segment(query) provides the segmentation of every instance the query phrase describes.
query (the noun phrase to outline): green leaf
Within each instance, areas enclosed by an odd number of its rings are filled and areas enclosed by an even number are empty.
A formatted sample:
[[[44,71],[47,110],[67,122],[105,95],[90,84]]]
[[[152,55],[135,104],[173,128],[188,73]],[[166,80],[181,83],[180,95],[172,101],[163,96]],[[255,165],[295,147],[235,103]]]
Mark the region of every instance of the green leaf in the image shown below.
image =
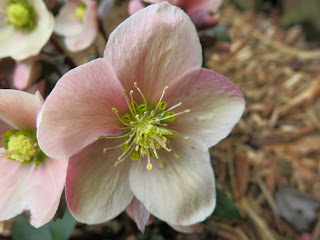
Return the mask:
[[[228,32],[227,27],[225,24],[220,24],[203,30],[198,31],[198,34],[200,38],[201,41],[205,40],[207,43],[208,45],[210,42],[214,42],[213,43],[217,41],[220,42],[230,42],[231,40],[230,36]]]
[[[71,234],[76,224],[76,220],[72,216],[68,209],[62,219],[58,219],[54,222],[50,222],[39,228],[36,228],[31,225],[30,224],[27,216],[24,214],[18,215],[12,224],[11,231],[12,235],[15,240],[67,240]]]
[[[215,210],[213,214],[215,216],[223,218],[234,219],[241,219],[241,217],[237,209],[233,203],[227,196],[226,194],[221,191],[217,189],[217,202]]]

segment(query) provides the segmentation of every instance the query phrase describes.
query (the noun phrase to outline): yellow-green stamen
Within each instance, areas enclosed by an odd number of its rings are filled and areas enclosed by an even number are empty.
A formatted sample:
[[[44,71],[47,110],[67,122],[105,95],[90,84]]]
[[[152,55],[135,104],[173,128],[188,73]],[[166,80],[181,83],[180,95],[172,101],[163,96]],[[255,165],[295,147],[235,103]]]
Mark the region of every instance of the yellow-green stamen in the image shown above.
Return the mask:
[[[25,0],[10,0],[9,3],[7,10],[6,9],[7,23],[9,25],[13,25],[16,29],[23,30],[33,30],[36,25],[36,18],[34,8]]]
[[[152,170],[153,166],[151,162],[152,159],[158,159],[160,163],[159,166],[162,170],[166,165],[159,158],[158,151],[164,151],[171,152],[172,149],[169,138],[178,136],[187,141],[188,137],[181,136],[176,131],[172,130],[168,127],[168,123],[177,123],[177,116],[181,114],[190,112],[189,109],[176,113],[172,111],[177,107],[179,107],[183,104],[181,102],[167,109],[167,103],[162,100],[168,87],[165,87],[158,102],[150,107],[149,107],[146,99],[139,87],[134,82],[134,86],[142,97],[143,103],[139,104],[133,100],[133,90],[130,91],[130,103],[126,90],[123,90],[127,104],[129,109],[129,113],[125,113],[120,117],[117,109],[112,108],[112,110],[123,125],[127,127],[129,131],[122,135],[114,137],[108,136],[101,136],[98,138],[124,138],[123,143],[113,147],[108,147],[103,151],[105,151],[119,147],[123,147],[123,152],[114,165],[116,167],[129,156],[133,160],[139,160],[137,170],[138,172],[141,158],[147,156],[148,162],[146,166],[147,170]],[[173,150],[174,157],[180,157],[174,152]]]
[[[2,135],[3,147],[8,151],[5,154],[9,160],[16,161],[25,164],[32,162],[37,166],[41,163],[46,156],[45,155],[38,146],[36,136],[36,132],[32,130],[10,130]]]
[[[75,14],[76,18],[81,21],[83,20],[86,10],[87,6],[83,3],[81,3],[83,2],[79,3],[76,9]]]

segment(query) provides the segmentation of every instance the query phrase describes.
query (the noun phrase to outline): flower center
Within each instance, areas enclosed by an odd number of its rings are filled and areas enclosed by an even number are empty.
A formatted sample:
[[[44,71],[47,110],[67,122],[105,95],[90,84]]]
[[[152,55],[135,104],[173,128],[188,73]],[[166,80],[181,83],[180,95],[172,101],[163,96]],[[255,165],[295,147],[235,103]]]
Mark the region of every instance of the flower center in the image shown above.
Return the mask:
[[[35,13],[33,7],[29,4],[28,4],[26,0],[9,0],[9,5],[7,9],[6,14],[8,18],[7,23],[9,25],[13,25],[16,29],[23,30],[31,30],[35,28],[36,22]]]
[[[112,109],[120,121],[125,126],[119,129],[128,129],[128,131],[122,135],[114,137],[105,136],[101,136],[98,138],[106,138],[110,139],[117,138],[124,138],[123,143],[117,146],[111,147],[105,147],[104,152],[110,149],[121,147],[123,148],[123,152],[116,162],[114,166],[118,166],[124,160],[129,157],[133,160],[139,160],[137,170],[138,172],[139,165],[142,157],[148,157],[148,162],[146,168],[151,171],[153,166],[150,159],[158,159],[160,163],[160,169],[165,167],[158,154],[158,151],[165,151],[170,152],[173,150],[169,138],[180,136],[177,132],[169,128],[168,123],[177,123],[177,116],[181,114],[190,112],[190,110],[185,110],[176,114],[173,110],[177,107],[182,106],[181,102],[167,109],[167,102],[162,101],[164,94],[168,87],[165,87],[158,103],[150,107],[149,107],[143,94],[136,84],[138,83],[134,83],[135,88],[139,91],[143,99],[143,103],[139,104],[133,100],[133,90],[130,91],[131,102],[130,102],[125,89],[124,92],[129,109],[129,112],[120,117],[116,108]],[[179,158],[179,155],[173,151],[174,156]],[[188,137],[181,136],[184,140],[188,140]]]
[[[79,3],[76,9],[75,14],[76,18],[81,21],[83,20],[87,6],[83,3],[81,3],[83,2]]]
[[[2,135],[4,150],[5,148],[8,152],[2,154],[7,156],[9,160],[16,161],[25,164],[34,161],[35,165],[39,166],[42,160],[46,157],[39,147],[37,143],[36,132],[32,130],[10,130]]]

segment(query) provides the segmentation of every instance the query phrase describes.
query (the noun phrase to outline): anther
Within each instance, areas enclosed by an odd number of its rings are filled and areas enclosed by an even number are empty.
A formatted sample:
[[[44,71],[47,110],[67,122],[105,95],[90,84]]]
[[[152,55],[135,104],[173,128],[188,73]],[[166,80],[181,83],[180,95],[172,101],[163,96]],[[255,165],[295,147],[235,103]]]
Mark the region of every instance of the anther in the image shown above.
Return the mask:
[[[166,86],[163,90],[162,94],[158,103],[155,109],[154,110],[155,113],[158,108],[161,102],[166,90],[168,89],[168,86]]]
[[[153,164],[149,163],[147,165],[147,170],[150,170],[148,171],[152,170],[152,165]]]
[[[160,167],[162,170],[165,166],[164,163],[160,161]]]
[[[147,108],[147,103],[145,97],[140,89],[137,84],[137,82],[134,82],[134,85],[135,87],[139,92],[143,99],[145,106],[146,110]]]

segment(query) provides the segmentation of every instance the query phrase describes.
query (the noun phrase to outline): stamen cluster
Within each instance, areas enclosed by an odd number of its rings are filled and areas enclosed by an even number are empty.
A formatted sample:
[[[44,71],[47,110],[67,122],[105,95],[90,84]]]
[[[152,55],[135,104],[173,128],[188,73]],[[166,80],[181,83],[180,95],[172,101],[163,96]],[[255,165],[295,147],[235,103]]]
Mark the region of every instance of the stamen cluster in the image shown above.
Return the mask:
[[[8,25],[13,25],[16,29],[23,30],[32,30],[36,25],[36,19],[34,10],[32,6],[25,0],[10,0],[9,3],[6,13],[8,19],[7,22]]]
[[[167,103],[162,100],[165,92],[169,87],[165,87],[158,103],[150,107],[147,102],[137,83],[133,83],[135,87],[141,95],[143,100],[142,105],[133,100],[133,90],[130,91],[130,96],[131,100],[130,102],[125,89],[124,92],[127,103],[130,113],[125,113],[121,118],[118,113],[118,110],[114,108],[112,109],[121,123],[125,126],[120,129],[128,129],[129,131],[122,135],[115,137],[102,136],[99,138],[124,138],[123,144],[113,147],[108,147],[103,150],[105,152],[110,149],[121,147],[123,148],[123,152],[121,156],[119,156],[117,161],[114,166],[117,166],[129,156],[132,160],[138,160],[137,172],[141,159],[146,156],[148,159],[147,169],[152,171],[152,166],[151,159],[155,158],[160,160],[160,168],[164,168],[164,164],[159,158],[158,151],[163,150],[171,152],[172,148],[169,137],[175,137],[179,136],[177,132],[168,128],[168,123],[177,123],[177,116],[184,113],[190,112],[190,110],[186,110],[178,113],[173,112],[172,110],[182,105],[182,101],[172,107],[167,109]],[[174,153],[175,157],[179,158],[178,154]],[[184,140],[188,140],[188,138],[183,136]]]
[[[41,150],[38,145],[36,136],[36,132],[32,130],[10,130],[2,135],[3,146],[8,152],[5,153],[9,160],[16,161],[25,164],[34,161],[35,165],[39,166],[42,161],[46,156]]]
[[[76,18],[81,21],[83,20],[87,6],[82,2],[80,3],[79,3],[76,9],[75,14]]]

